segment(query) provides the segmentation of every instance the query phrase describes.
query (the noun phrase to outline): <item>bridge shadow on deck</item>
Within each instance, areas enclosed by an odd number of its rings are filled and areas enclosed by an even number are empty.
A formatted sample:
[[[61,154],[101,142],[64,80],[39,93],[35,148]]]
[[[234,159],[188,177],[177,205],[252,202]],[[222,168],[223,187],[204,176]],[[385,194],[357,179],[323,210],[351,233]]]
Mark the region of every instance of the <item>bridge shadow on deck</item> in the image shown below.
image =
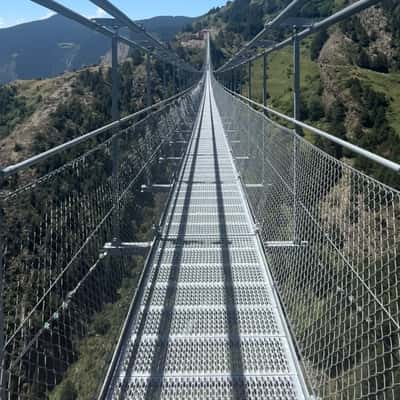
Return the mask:
[[[230,244],[228,237],[227,226],[225,212],[221,174],[218,159],[216,138],[212,104],[212,100],[210,97],[210,106],[214,163],[216,182],[216,187],[218,214],[219,230],[222,258],[222,262],[224,277],[224,283],[226,307],[228,324],[228,330],[230,357],[232,385],[234,398],[237,400],[245,400],[247,396],[244,384],[244,370],[241,349],[240,336],[236,300],[234,290],[234,284],[232,274],[232,262],[229,248]]]
[[[190,167],[190,177],[186,192],[185,198],[182,210],[182,215],[176,240],[176,245],[171,263],[171,269],[168,281],[168,285],[159,326],[156,345],[154,355],[151,366],[151,374],[145,398],[148,399],[158,399],[161,395],[161,383],[164,372],[168,347],[168,338],[170,334],[172,319],[172,311],[175,303],[176,295],[176,284],[178,280],[180,263],[183,255],[183,246],[186,229],[192,189],[195,166],[198,150],[204,112],[204,101],[202,107],[200,121],[193,154]],[[144,333],[146,323],[160,268],[163,255],[167,246],[168,240],[162,238],[160,252],[157,261],[154,274],[144,308],[132,350],[126,374],[122,385],[121,394],[122,399],[126,398],[129,390],[129,384],[132,374],[134,365]],[[176,196],[173,203],[169,220],[171,221],[177,206],[178,196]],[[167,230],[165,236],[167,239],[172,225],[167,222]],[[182,187],[183,179],[178,184],[176,193],[179,193]],[[183,168],[186,168],[190,160],[188,157]]]
[[[177,293],[177,286],[183,254],[183,249],[187,227],[193,187],[194,183],[210,183],[208,182],[195,182],[194,178],[201,134],[206,103],[206,98],[202,106],[201,117],[190,165],[190,171],[177,235],[175,239],[166,239],[162,243],[153,278],[131,354],[127,371],[122,387],[121,398],[127,398],[130,378],[132,375],[134,364],[144,332],[146,321],[151,303],[162,259],[167,243],[173,240],[176,246],[172,257],[170,274],[168,278],[168,284],[159,325],[155,350],[151,365],[150,377],[145,396],[145,400],[155,400],[161,398],[162,382],[165,372],[173,314]],[[219,227],[219,241],[212,241],[220,245],[224,278],[225,297],[229,336],[229,347],[232,383],[234,399],[239,400],[245,400],[247,396],[243,382],[244,375],[239,336],[239,330],[231,267],[231,259],[229,249],[230,243],[227,230],[224,206],[221,175],[218,159],[217,146],[212,110],[212,102],[210,97],[210,109],[215,177]],[[178,196],[176,196],[171,211],[172,216],[177,206]],[[168,223],[166,234],[167,238],[171,227]],[[183,180],[178,183],[178,193],[182,186]],[[190,158],[188,157],[186,167],[189,165]]]

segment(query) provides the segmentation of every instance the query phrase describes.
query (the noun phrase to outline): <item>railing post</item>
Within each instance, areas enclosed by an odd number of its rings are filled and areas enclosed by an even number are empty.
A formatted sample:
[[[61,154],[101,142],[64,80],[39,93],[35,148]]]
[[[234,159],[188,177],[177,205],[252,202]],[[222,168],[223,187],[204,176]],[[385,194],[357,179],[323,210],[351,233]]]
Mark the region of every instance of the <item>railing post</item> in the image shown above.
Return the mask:
[[[300,120],[300,40],[298,36],[298,30],[295,25],[293,28],[293,52],[294,74],[293,91],[294,95],[293,100],[293,116],[295,120]],[[299,135],[301,133],[301,129],[296,126],[296,131]]]
[[[293,90],[294,94],[293,105],[293,115],[295,120],[300,120],[300,48],[300,40],[298,36],[298,30],[295,25],[293,28],[293,52],[294,74]],[[298,243],[298,234],[297,230],[298,220],[298,214],[297,216],[298,209],[297,205],[298,201],[297,184],[297,148],[298,138],[295,134],[293,137],[293,204],[293,241],[295,244]],[[302,132],[300,127],[296,126],[295,129],[296,133],[300,135]]]
[[[167,87],[166,80],[167,82],[166,75],[166,63],[161,64],[163,65],[163,83],[164,95],[166,99],[168,96]]]
[[[116,32],[112,39],[112,120],[115,121],[119,119],[119,98],[120,86],[118,68],[118,32]]]
[[[252,64],[250,60],[248,63],[248,86],[249,84],[248,91],[248,98],[251,99],[252,99],[252,75],[251,77],[252,71]]]
[[[112,142],[112,177],[114,197],[114,201],[115,211],[112,223],[113,235],[113,241],[117,243],[120,239],[119,222],[119,188],[118,181],[119,159],[119,138],[114,135]],[[120,119],[119,105],[120,95],[120,85],[118,67],[118,29],[112,39],[112,120],[116,121]]]
[[[172,69],[173,77],[172,75],[173,90],[173,94],[176,94],[177,93],[176,82],[176,69],[175,64],[172,65]]]
[[[263,105],[266,106],[267,104],[267,54],[264,53],[263,58],[263,68],[262,66],[263,72]]]
[[[239,70],[240,74],[240,83],[239,92],[242,96],[243,84],[243,78],[244,74],[243,72],[243,68],[242,68]]]
[[[147,53],[146,56],[146,98],[145,96],[146,102],[146,107],[150,107],[152,102],[151,99],[151,57],[149,53]]]
[[[299,243],[298,230],[298,198],[297,187],[298,189],[297,180],[297,153],[298,141],[298,137],[295,133],[293,136],[293,242],[295,245]]]
[[[248,101],[247,106],[248,107],[247,112],[248,116],[247,121],[247,152],[246,156],[250,158],[250,131],[251,117],[250,113],[251,109],[251,105]],[[251,78],[252,66],[251,61],[249,61],[248,64],[248,76],[249,74],[248,83],[249,86],[248,91],[248,97],[251,101],[252,95],[252,76]]]
[[[4,281],[5,277],[4,266],[4,253],[3,255],[4,247],[3,238],[5,233],[2,203],[0,200],[0,399],[5,399],[5,388],[6,382],[5,375],[6,377],[5,364],[5,326],[4,315],[5,317],[4,308]],[[0,192],[3,185],[3,174],[0,169]]]

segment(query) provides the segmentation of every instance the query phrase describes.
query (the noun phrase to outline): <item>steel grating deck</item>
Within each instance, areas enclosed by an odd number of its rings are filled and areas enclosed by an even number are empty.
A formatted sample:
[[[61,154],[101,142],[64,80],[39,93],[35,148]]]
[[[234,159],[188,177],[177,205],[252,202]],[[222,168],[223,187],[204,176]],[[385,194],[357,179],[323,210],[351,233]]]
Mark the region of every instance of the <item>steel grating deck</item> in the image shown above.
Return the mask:
[[[272,290],[266,264],[245,199],[243,190],[224,133],[220,116],[213,96],[210,76],[208,73],[203,104],[176,188],[170,203],[160,242],[150,262],[144,286],[137,300],[139,305],[130,323],[107,395],[107,399],[161,399],[165,400],[232,399],[306,399],[306,390],[282,314]]]

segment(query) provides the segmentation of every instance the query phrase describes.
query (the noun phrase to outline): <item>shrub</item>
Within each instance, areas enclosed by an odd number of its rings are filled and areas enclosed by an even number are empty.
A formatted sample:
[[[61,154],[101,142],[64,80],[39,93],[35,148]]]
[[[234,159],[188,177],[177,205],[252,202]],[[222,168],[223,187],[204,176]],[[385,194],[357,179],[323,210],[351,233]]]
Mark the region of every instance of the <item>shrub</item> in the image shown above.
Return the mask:
[[[60,393],[59,400],[77,400],[78,398],[78,393],[73,383],[67,380],[64,384],[62,388]]]

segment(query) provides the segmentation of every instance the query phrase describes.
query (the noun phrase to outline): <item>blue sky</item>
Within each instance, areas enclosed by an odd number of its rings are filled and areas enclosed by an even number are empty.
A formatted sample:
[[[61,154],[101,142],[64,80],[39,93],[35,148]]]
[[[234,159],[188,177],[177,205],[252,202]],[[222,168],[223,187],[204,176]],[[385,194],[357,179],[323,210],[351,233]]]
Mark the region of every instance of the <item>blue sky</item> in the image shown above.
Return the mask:
[[[113,0],[113,3],[124,11],[133,19],[140,19],[147,18],[159,15],[174,15],[197,16],[203,14],[213,7],[224,5],[227,0]],[[12,1],[6,0],[0,0],[0,28],[6,27],[34,20],[44,19],[52,15],[50,11],[28,0],[16,0]],[[100,10],[88,0],[58,0],[58,2],[79,12],[88,17],[99,17],[104,16],[102,10]]]

